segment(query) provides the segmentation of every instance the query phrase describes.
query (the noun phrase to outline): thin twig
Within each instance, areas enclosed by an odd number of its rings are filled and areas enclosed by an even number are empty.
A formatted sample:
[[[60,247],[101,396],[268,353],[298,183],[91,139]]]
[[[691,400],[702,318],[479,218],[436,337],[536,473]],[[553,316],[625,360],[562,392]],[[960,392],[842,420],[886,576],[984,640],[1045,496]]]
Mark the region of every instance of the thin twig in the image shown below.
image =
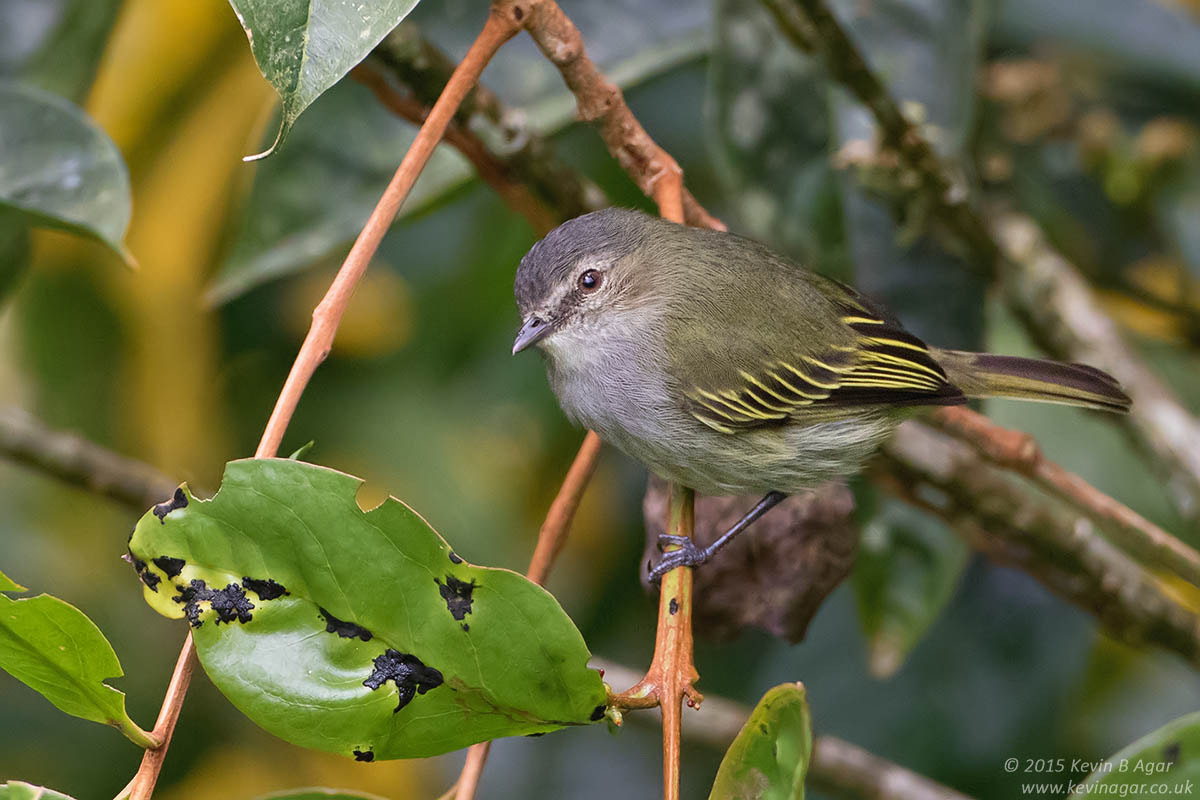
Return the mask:
[[[693,664],[693,643],[691,626],[693,573],[689,567],[678,567],[663,576],[654,656],[645,676],[629,689],[612,698],[611,704],[620,711],[660,707],[663,733],[664,800],[678,800],[679,796],[682,708],[684,701],[692,708],[699,707],[703,699],[693,686],[699,677]],[[691,537],[694,521],[694,492],[673,482],[670,487],[668,534]]]
[[[1185,517],[1200,517],[1200,423],[1144,363],[1101,308],[1079,270],[1049,248],[1034,224],[1027,219],[990,213],[991,226],[970,202],[968,186],[946,167],[916,125],[908,121],[882,81],[876,76],[825,0],[762,0],[778,20],[782,32],[804,51],[821,53],[831,75],[847,87],[874,115],[883,144],[892,149],[913,173],[939,220],[970,251],[970,262],[987,276],[1000,278],[1009,304],[1040,346],[1056,357],[1093,364],[1107,370],[1120,380],[1135,402],[1125,424],[1169,475],[1173,499]]]
[[[181,650],[167,689],[153,733],[154,737],[161,743],[158,747],[146,750],[139,768],[131,783],[130,800],[148,800],[152,795],[176,725],[195,665],[195,648],[190,630]]]
[[[380,200],[372,212],[325,296],[314,310],[312,324],[277,401],[255,455],[259,458],[274,456],[305,387],[318,366],[329,353],[338,325],[353,292],[419,175],[448,126],[455,111],[495,52],[520,29],[520,16],[501,12],[498,5],[492,9],[483,30],[460,64],[414,140]]]
[[[1200,616],[1164,590],[1150,572],[1096,532],[1091,519],[1055,500],[1028,490],[1012,478],[1012,473],[987,461],[975,447],[915,419],[902,425],[871,466],[871,476],[892,493],[941,517],[973,546],[997,562],[1024,570],[1057,595],[1093,614],[1113,636],[1132,644],[1156,644],[1180,654],[1191,665],[1200,667]]]
[[[313,312],[313,321],[277,401],[255,454],[256,459],[276,456],[285,431],[308,381],[329,352],[341,318],[356,286],[416,180],[448,126],[455,111],[498,49],[520,29],[520,16],[501,13],[493,6],[483,29],[454,73],[407,152],[380,200],[372,212],[325,296]],[[162,746],[147,752],[138,773],[132,800],[148,800],[152,793],[184,698],[194,659],[194,647],[190,634],[181,652],[155,731],[163,742]]]
[[[539,585],[544,583],[565,540],[585,489],[595,469],[602,442],[594,432],[589,431],[564,479],[563,483],[551,504],[540,530],[526,577]],[[490,748],[490,742],[482,742],[469,748],[466,760],[454,788],[454,800],[473,800]]]
[[[1200,586],[1200,554],[1182,541],[1091,485],[1077,475],[1046,459],[1032,437],[1027,434],[1002,428],[982,415],[962,407],[940,409],[929,419],[941,429],[968,443],[981,455],[994,464],[1018,472],[1097,522],[1117,544],[1149,565],[1167,568],[1194,585]]]
[[[576,97],[580,118],[596,126],[612,155],[647,196],[656,197],[656,184],[667,174],[682,174],[675,160],[653,141],[629,108],[620,89],[601,74],[587,54],[579,31],[553,0],[500,0],[501,5],[528,8],[526,28],[547,59],[558,68],[567,86]],[[682,221],[695,226],[725,230],[724,224],[706,211],[687,190],[682,189]]]

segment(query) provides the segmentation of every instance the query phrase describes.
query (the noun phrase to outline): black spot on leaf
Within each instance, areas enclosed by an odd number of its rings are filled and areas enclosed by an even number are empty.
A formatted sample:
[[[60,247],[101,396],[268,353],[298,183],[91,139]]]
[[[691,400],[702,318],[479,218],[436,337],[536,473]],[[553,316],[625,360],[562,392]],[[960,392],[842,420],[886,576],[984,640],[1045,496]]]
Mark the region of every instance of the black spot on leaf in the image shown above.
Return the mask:
[[[319,611],[326,621],[326,632],[335,633],[340,637],[349,639],[358,638],[365,642],[373,639],[373,634],[365,628],[352,622],[340,620],[320,606]]]
[[[242,587],[237,583],[230,583],[222,590],[211,590],[208,599],[212,608],[217,614],[217,623],[238,621],[244,623],[251,621],[252,617],[250,610],[256,606],[249,601]]]
[[[1181,742],[1177,741],[1173,741],[1165,746],[1163,752],[1163,761],[1173,766],[1179,762],[1181,754]]]
[[[251,610],[256,606],[248,600],[242,587],[236,583],[231,583],[219,590],[209,588],[203,580],[194,579],[186,586],[177,584],[180,594],[172,598],[174,602],[183,603],[185,615],[193,628],[202,625],[200,603],[208,602],[217,616],[217,623],[237,621],[243,623],[251,622],[252,617]]]
[[[769,729],[767,725],[760,723],[759,728],[760,732],[764,735],[769,735]]]
[[[155,505],[153,508],[154,515],[160,519],[160,523],[165,524],[165,518],[170,512],[188,506],[188,499],[180,486],[175,491],[171,499]]]
[[[289,593],[284,586],[271,579],[260,580],[249,577],[243,577],[243,584],[246,589],[255,592],[261,600],[272,600]]]
[[[536,738],[544,736],[546,732],[538,732],[536,733],[526,734],[527,738]]]
[[[157,587],[161,580],[160,576],[148,570],[146,562],[133,556],[130,552],[123,558],[132,564],[141,581],[149,588],[154,591],[157,591]]]
[[[153,559],[153,563],[166,574],[167,578],[173,578],[179,575],[185,565],[185,561],[183,559],[161,556]]]
[[[462,621],[466,615],[472,612],[472,596],[476,581],[464,582],[451,575],[447,575],[445,584],[435,578],[441,596],[446,603],[448,609],[455,620]]]
[[[161,580],[158,575],[146,569],[143,561],[142,565],[143,569],[138,573],[140,578],[145,585],[154,591],[157,591],[157,587]]]
[[[354,760],[362,762],[373,762],[375,755],[371,749],[364,750],[355,749],[353,752]]]
[[[450,561],[455,564],[459,564],[463,563],[463,559],[451,550],[448,555]]]
[[[674,615],[677,613],[679,606],[676,598],[672,598],[669,603],[669,611],[670,615]]]
[[[469,624],[465,623],[462,623],[461,627],[464,632],[469,632]]]
[[[436,669],[426,666],[418,657],[389,648],[384,653],[373,660],[374,669],[369,677],[362,684],[375,691],[390,680],[395,684],[398,694],[398,704],[393,713],[397,712],[410,702],[417,693],[422,694],[443,684],[443,674]]]
[[[597,721],[604,717],[605,711],[605,706],[601,705],[598,705],[591,714],[589,718],[592,721]]]

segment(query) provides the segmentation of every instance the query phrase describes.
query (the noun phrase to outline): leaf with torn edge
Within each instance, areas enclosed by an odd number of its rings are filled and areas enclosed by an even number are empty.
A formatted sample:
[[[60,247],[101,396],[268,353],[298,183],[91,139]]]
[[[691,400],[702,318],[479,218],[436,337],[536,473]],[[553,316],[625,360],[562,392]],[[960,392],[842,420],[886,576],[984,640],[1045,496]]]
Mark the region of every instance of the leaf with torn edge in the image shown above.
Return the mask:
[[[254,57],[263,75],[276,90],[282,100],[282,118],[275,142],[264,152],[246,159],[251,160],[269,156],[282,142],[297,118],[315,99],[332,86],[369,53],[417,4],[418,0],[377,0],[368,4],[357,0],[328,0],[319,4],[308,0],[229,0],[247,35]]]
[[[9,781],[5,784],[0,786],[0,800],[74,800],[67,795],[42,787],[19,781]]]
[[[761,699],[726,753],[719,768],[709,800],[804,800],[804,783],[812,753],[811,721],[804,686],[798,683],[787,683],[769,690]]]
[[[597,672],[586,667],[589,653],[580,634],[551,594],[513,571],[468,565],[412,510],[393,497],[366,513],[355,502],[360,479],[323,467],[287,459],[238,460],[228,464],[220,491],[209,501],[196,500],[185,487],[141,518],[129,545],[151,606],[169,617],[186,617],[192,626],[199,658],[213,682],[246,715],[272,733],[292,743],[364,760],[431,756],[503,736],[538,733],[601,719],[607,695]]]
[[[1073,795],[1122,797],[1131,800],[1143,800],[1168,796],[1193,796],[1200,785],[1200,712],[1194,712],[1177,719],[1137,740],[1106,760],[1074,790]]]
[[[127,716],[123,693],[106,684],[104,680],[123,676],[123,672],[113,648],[98,627],[77,608],[57,598],[45,594],[16,600],[0,593],[0,667],[39,693],[61,710],[74,716],[115,727],[143,748],[152,744],[148,736]],[[0,572],[0,592],[23,591],[20,587]]]
[[[61,229],[91,237],[109,246],[129,263],[130,259],[122,243],[131,215],[131,194],[128,174],[120,153],[108,136],[77,107],[68,101],[42,90],[0,81],[0,210],[11,209],[23,216],[28,224]]]

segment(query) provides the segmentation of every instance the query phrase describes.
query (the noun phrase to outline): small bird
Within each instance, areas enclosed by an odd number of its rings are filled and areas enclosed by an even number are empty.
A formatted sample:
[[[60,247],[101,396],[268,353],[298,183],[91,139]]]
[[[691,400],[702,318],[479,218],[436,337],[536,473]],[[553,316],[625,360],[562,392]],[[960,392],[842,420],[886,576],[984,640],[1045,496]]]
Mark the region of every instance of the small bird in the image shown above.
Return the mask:
[[[786,496],[856,472],[898,424],[922,407],[962,404],[970,398],[1009,397],[1126,413],[1131,403],[1112,376],[1086,365],[932,348],[905,330],[895,318],[848,286],[808,270],[752,240],[724,232],[687,227],[631,210],[610,208],[568,220],[534,245],[521,261],[515,277],[515,297],[523,322],[513,346],[513,354],[535,345],[544,353],[549,381],[566,414],[659,475],[707,495],[766,493],[758,505],[710,547],[701,550],[684,537],[660,537],[660,546],[677,545],[650,573],[653,580],[678,566],[699,564]]]

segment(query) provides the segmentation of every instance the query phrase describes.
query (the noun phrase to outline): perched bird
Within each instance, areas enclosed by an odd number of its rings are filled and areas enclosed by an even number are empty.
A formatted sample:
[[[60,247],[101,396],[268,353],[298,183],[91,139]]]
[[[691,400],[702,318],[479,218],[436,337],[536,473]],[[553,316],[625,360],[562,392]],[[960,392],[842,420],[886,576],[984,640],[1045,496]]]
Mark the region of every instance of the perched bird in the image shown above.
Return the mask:
[[[683,549],[666,553],[651,575],[656,578],[675,566],[700,563],[785,496],[857,471],[895,427],[920,407],[962,404],[969,398],[1012,397],[1125,413],[1131,402],[1111,376],[1085,365],[933,348],[906,331],[895,318],[851,288],[798,265],[757,242],[728,233],[686,227],[631,210],[611,208],[580,216],[555,228],[523,257],[515,276],[515,296],[523,322],[512,349],[514,354],[534,345],[544,352],[550,383],[567,415],[661,476],[708,495],[767,493],[753,511],[705,551],[678,537],[661,539]]]

